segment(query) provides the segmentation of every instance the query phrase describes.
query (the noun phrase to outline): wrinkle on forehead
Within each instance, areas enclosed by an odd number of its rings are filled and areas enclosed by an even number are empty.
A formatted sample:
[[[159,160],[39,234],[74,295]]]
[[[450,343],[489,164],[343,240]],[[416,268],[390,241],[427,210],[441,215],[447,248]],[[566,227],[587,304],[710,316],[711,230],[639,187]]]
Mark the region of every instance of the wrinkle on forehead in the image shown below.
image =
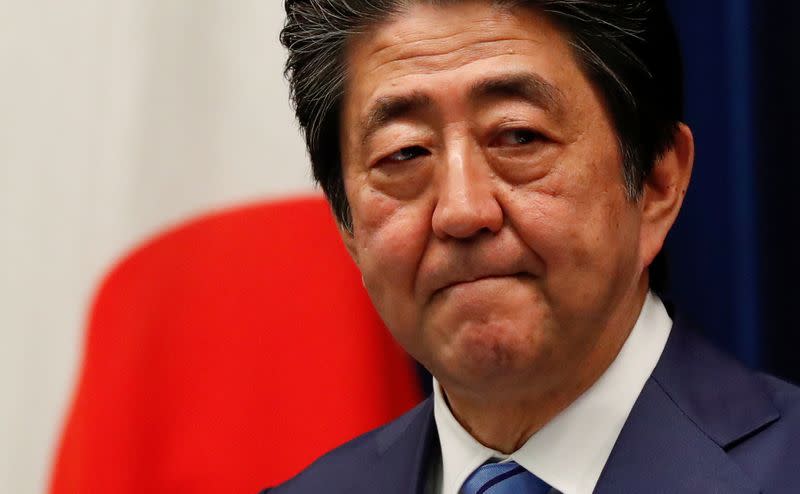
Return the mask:
[[[514,55],[517,51],[517,46],[521,43],[530,41],[525,39],[502,37],[497,37],[496,39],[467,42],[454,49],[452,44],[447,46],[442,45],[441,50],[427,50],[427,53],[419,53],[419,50],[412,50],[394,57],[383,59],[372,58],[372,63],[364,69],[375,70],[379,68],[390,70],[397,64],[412,64],[417,71],[424,73],[434,71],[439,71],[462,67],[475,61],[501,57],[505,55]]]

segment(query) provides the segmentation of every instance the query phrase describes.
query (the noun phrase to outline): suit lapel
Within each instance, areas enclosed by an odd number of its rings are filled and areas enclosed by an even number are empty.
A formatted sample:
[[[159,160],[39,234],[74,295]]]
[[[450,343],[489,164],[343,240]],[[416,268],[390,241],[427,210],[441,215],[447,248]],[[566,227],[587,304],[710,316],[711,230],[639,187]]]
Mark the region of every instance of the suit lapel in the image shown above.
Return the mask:
[[[750,481],[719,447],[699,430],[666,395],[656,382],[651,379],[646,384],[614,448],[595,489],[596,493],[644,492],[655,493],[723,492],[733,494],[757,493],[758,489]]]
[[[727,455],[726,450],[777,419],[779,415],[751,373],[732,360],[719,353],[676,323],[658,365],[642,391],[618,439],[595,489],[596,493],[638,492],[667,493],[694,492],[756,493],[760,490]]]
[[[378,433],[375,439],[376,456],[375,461],[365,467],[364,474],[350,492],[368,494],[424,494],[427,469],[431,453],[438,445],[433,416],[433,400],[429,397],[414,410]]]

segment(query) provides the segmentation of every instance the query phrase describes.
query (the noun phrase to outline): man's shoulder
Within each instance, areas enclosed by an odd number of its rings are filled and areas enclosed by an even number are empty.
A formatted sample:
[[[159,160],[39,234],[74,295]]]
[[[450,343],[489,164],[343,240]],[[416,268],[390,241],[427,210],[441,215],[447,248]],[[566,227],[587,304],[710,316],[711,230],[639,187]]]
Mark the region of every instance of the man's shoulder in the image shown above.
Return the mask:
[[[765,390],[779,410],[786,414],[788,418],[800,419],[800,386],[782,379],[773,375],[760,372],[756,374],[758,379],[763,383]]]
[[[737,464],[766,492],[793,492],[800,483],[800,457],[797,453],[800,449],[800,387],[768,374],[755,373],[755,377],[762,385],[765,393],[769,398],[777,413],[773,421],[757,430],[737,443],[728,446],[728,452]]]
[[[380,427],[359,436],[323,455],[293,478],[273,488],[262,492],[272,494],[295,494],[324,492],[329,493],[349,492],[363,473],[371,471],[387,449],[406,432],[411,424],[425,418],[426,414],[432,414],[432,401],[427,399],[396,419]]]
[[[800,430],[800,387],[773,375],[751,369],[710,343],[698,334],[684,328],[675,328],[660,362],[653,375],[674,402],[716,438],[717,442],[722,443],[736,425],[743,431],[750,425],[749,438],[768,430],[775,424]],[[729,429],[725,434],[722,428]],[[800,440],[800,433],[795,436]]]
[[[761,492],[792,492],[800,482],[800,457],[796,453],[800,448],[800,388],[774,377],[753,371],[710,344],[688,327],[676,323],[658,363],[629,416],[602,474],[597,492],[641,492],[646,486],[659,485],[661,492],[730,492],[739,494]]]
[[[706,437],[724,451],[746,477],[753,481],[752,485],[766,492],[786,492],[787,486],[797,486],[800,482],[800,457],[796,453],[800,448],[800,387],[771,375],[749,369],[696,335],[678,330],[674,335],[664,353],[664,363],[654,373],[655,379],[676,406]],[[708,455],[697,463],[708,459]]]
[[[756,379],[762,384],[764,391],[778,412],[777,421],[764,431],[785,436],[780,442],[791,451],[800,451],[800,386],[772,375],[761,372],[756,372]],[[791,455],[797,459],[798,474],[800,474],[800,456]]]

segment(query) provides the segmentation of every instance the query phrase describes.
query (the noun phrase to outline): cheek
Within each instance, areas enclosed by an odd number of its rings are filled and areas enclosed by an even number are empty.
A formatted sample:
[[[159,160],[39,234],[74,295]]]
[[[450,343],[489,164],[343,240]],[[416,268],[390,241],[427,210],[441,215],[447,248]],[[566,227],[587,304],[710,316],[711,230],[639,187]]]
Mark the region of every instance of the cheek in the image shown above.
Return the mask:
[[[530,191],[515,197],[510,206],[514,227],[524,242],[541,258],[545,271],[543,293],[555,307],[567,308],[576,303],[582,306],[594,306],[593,300],[606,298],[614,283],[635,260],[636,242],[634,218],[621,191],[598,189],[596,184],[585,186],[573,181],[571,186],[560,188],[555,192]]]
[[[367,289],[376,307],[391,327],[397,322],[399,312],[413,312],[414,283],[420,260],[428,241],[430,229],[430,213],[422,202],[400,202],[372,189],[364,188],[351,202],[354,224],[354,232],[358,261]]]
[[[509,215],[515,228],[526,245],[541,258],[545,268],[545,273],[549,280],[568,265],[575,267],[588,264],[590,260],[588,240],[591,236],[587,230],[590,225],[583,225],[582,215],[586,213],[565,195],[554,195],[534,192],[519,198]]]

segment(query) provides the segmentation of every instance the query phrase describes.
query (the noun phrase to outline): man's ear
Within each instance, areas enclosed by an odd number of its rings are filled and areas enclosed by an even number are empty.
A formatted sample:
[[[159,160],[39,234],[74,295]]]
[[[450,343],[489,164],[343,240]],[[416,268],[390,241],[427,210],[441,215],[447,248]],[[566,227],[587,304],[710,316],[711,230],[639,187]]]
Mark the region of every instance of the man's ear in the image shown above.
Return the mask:
[[[355,243],[356,243],[354,235],[352,231],[352,227],[349,228],[343,225],[341,222],[337,221],[337,225],[339,232],[344,244],[346,249],[357,266],[359,265],[359,262]]]
[[[694,141],[690,128],[681,122],[676,129],[673,144],[656,163],[645,181],[641,202],[642,214],[642,223],[640,244],[643,266],[649,266],[662,247],[668,233],[677,218],[689,185],[694,159]]]

